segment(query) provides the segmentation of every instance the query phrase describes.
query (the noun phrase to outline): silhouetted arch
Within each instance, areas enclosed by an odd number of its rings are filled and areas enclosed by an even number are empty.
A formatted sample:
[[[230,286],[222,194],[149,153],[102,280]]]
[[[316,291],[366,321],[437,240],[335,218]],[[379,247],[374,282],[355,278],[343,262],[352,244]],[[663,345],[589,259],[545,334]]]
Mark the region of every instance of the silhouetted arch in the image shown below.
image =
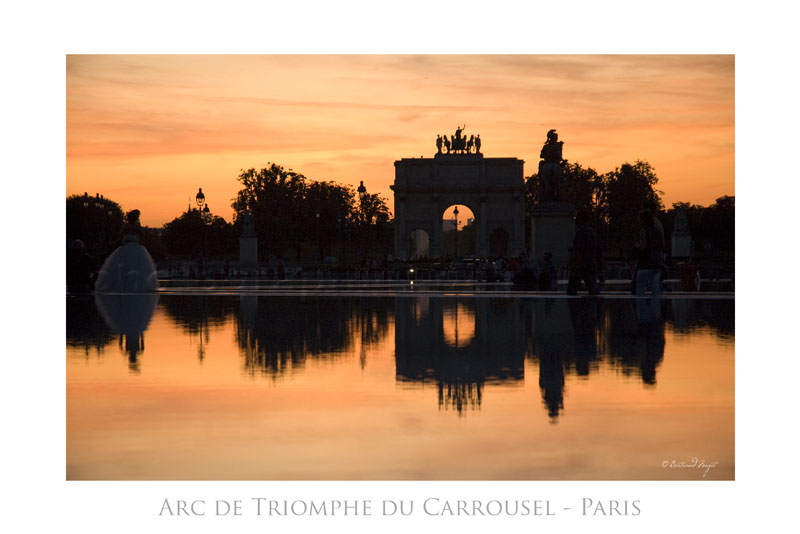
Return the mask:
[[[430,239],[430,258],[440,258],[453,254],[444,248],[444,236],[441,220],[446,209],[455,204],[468,207],[474,215],[474,255],[488,257],[490,253],[489,233],[492,228],[504,228],[509,234],[507,247],[509,255],[517,255],[525,251],[523,161],[516,158],[484,158],[482,154],[438,154],[432,158],[403,159],[395,162],[396,174],[393,186],[395,205],[395,256],[401,260],[410,258],[408,245],[412,230],[421,228],[427,231]]]

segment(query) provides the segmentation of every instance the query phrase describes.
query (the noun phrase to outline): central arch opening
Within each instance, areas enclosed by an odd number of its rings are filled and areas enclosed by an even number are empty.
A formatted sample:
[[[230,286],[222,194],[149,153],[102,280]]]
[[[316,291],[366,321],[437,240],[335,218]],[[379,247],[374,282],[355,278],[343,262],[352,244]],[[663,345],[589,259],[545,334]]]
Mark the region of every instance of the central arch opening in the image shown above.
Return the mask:
[[[456,204],[448,207],[444,212],[442,218],[442,255],[447,258],[467,258],[476,256],[476,226],[474,213],[466,205]]]

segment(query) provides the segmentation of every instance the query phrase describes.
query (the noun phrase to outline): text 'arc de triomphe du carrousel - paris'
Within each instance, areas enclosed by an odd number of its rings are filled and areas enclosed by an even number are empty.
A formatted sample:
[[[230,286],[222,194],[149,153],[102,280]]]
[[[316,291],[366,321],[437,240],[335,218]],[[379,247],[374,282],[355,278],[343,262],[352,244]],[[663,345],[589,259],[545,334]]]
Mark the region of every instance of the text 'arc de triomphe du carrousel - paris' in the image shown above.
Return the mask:
[[[536,257],[551,251],[555,263],[566,263],[568,248],[574,233],[574,206],[559,201],[562,177],[562,143],[553,129],[549,131],[540,155],[539,173],[544,191],[538,196],[541,200],[534,208],[532,213],[530,250],[526,250],[525,235],[525,202],[524,161],[513,157],[489,158],[481,154],[481,136],[464,134],[464,127],[458,127],[453,136],[438,136],[436,141],[437,153],[431,158],[404,158],[395,162],[394,200],[395,204],[395,258],[412,259],[414,234],[422,230],[429,238],[428,257],[434,259],[447,256],[447,251],[443,250],[442,216],[453,205],[466,205],[474,215],[476,254],[481,257],[515,256],[527,251]]]

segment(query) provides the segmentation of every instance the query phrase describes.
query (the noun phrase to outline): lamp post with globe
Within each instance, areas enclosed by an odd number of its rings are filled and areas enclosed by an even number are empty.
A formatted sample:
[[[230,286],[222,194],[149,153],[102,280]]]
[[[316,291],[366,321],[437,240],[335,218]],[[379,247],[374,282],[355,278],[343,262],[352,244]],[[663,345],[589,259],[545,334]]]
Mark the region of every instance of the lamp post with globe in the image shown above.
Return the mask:
[[[453,213],[454,214],[455,222],[455,235],[454,256],[457,260],[458,256],[458,213],[459,215],[458,207],[456,206]]]
[[[206,202],[205,196],[201,188],[199,188],[195,198],[203,227],[201,240],[200,271],[201,275],[204,274],[206,250],[206,218],[210,210]]]
[[[366,255],[364,245],[364,241],[368,235],[370,222],[365,211],[365,201],[367,197],[367,191],[362,179],[357,190],[359,198],[360,215],[361,224],[363,224],[364,232],[358,232],[362,235],[359,241],[360,256],[362,262],[366,262]]]

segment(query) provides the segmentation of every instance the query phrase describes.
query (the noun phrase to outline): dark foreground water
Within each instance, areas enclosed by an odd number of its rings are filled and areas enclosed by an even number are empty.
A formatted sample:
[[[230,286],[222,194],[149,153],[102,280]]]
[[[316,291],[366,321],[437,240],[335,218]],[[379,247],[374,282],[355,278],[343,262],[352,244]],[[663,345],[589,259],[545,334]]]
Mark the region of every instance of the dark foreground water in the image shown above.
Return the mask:
[[[431,480],[593,480],[638,479],[730,480],[734,478],[734,304],[733,298],[551,298],[514,296],[374,295],[163,294],[67,298],[67,479],[92,479]]]

